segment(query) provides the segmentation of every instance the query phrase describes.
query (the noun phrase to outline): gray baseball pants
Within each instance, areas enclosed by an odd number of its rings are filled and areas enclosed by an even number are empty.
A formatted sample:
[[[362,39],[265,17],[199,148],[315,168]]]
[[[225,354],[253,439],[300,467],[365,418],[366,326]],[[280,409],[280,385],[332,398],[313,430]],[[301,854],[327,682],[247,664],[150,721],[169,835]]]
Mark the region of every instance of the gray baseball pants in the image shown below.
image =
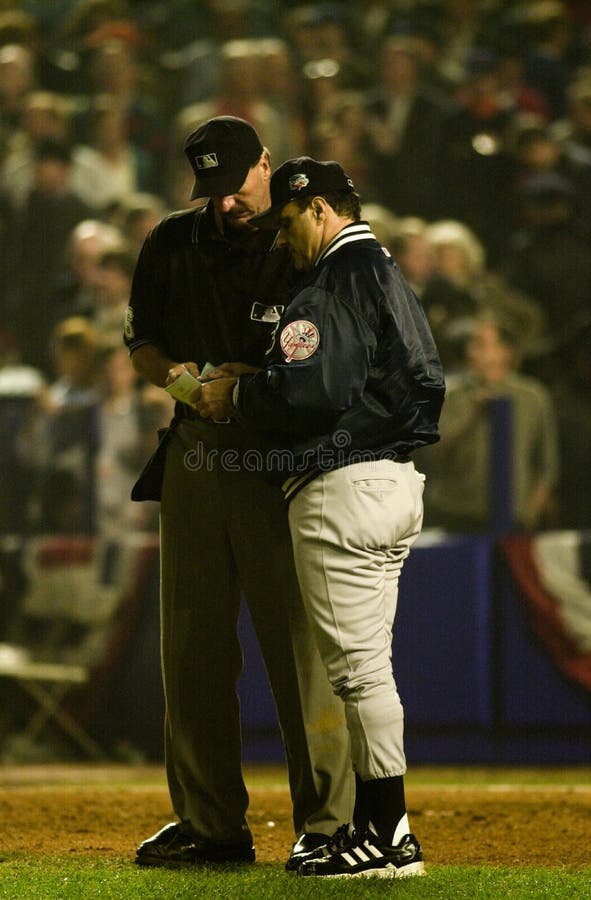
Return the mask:
[[[358,463],[322,474],[300,491],[290,503],[289,516],[297,572],[306,609],[313,624],[320,650],[331,684],[343,701],[351,742],[354,769],[364,781],[405,774],[406,766],[403,742],[403,708],[397,691],[392,668],[392,631],[397,605],[399,576],[405,559],[422,526],[424,476],[417,472],[412,462],[400,463],[389,460]]]

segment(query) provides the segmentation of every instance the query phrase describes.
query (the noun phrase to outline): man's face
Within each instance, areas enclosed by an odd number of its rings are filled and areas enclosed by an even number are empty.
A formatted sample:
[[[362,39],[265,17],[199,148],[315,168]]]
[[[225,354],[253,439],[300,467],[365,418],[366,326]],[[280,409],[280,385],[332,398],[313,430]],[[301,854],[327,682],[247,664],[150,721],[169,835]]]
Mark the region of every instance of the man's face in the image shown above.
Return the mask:
[[[218,223],[222,230],[231,229],[242,229],[246,227],[251,227],[249,221],[252,217],[266,210],[270,205],[270,192],[269,188],[270,168],[268,155],[264,152],[257,164],[249,170],[248,174],[241,188],[237,193],[226,196],[212,196],[211,201],[213,205]]]
[[[473,372],[486,378],[491,372],[508,371],[511,366],[511,352],[509,347],[501,340],[497,326],[493,323],[482,323],[475,328],[467,345],[467,354],[468,362]]]
[[[308,270],[312,269],[322,249],[323,243],[323,229],[320,225],[312,207],[308,206],[302,211],[295,202],[291,201],[283,208],[279,220],[279,244],[287,244],[295,268],[299,270]]]

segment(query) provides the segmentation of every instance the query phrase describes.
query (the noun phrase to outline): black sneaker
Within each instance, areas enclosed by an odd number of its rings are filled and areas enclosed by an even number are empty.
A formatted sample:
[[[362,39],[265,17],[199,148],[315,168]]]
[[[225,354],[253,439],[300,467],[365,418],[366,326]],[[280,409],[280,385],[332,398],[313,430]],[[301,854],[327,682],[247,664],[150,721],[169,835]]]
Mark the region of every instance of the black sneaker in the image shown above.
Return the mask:
[[[327,845],[331,839],[329,835],[318,833],[308,832],[310,833],[303,833],[294,844],[289,857],[285,865],[286,871],[295,871],[302,861],[309,858],[320,850],[319,849]]]
[[[215,842],[199,838],[183,823],[169,823],[153,836],[140,844],[136,852],[135,863],[142,866],[165,867],[175,867],[199,865],[209,863],[246,863],[255,861],[255,849],[250,843]]]
[[[301,862],[296,874],[303,876],[347,877],[368,877],[373,876],[389,878],[397,878],[425,875],[421,848],[415,836],[411,834],[407,835],[395,846],[386,846],[379,843],[375,835],[366,832],[350,840],[347,846],[337,850],[322,858],[311,859]]]

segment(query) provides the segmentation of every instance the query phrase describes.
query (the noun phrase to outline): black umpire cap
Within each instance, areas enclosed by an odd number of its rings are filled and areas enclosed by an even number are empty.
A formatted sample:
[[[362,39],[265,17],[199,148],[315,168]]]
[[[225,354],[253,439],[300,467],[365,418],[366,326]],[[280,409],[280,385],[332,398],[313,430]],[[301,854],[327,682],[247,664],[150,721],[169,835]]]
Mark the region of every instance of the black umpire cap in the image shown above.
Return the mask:
[[[243,119],[232,116],[219,116],[208,120],[187,137],[184,150],[195,174],[195,181],[191,198],[215,196],[227,196],[238,192],[246,179],[249,170],[259,159],[264,149],[256,131],[252,125]]]

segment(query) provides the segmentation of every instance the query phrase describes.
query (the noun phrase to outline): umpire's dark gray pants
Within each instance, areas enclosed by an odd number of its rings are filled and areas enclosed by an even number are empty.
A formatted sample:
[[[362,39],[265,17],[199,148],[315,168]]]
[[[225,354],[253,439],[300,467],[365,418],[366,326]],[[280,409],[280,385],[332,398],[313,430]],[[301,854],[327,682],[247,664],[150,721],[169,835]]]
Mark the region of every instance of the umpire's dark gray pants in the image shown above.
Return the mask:
[[[219,841],[249,840],[250,833],[246,818],[248,796],[241,773],[241,735],[236,684],[243,660],[236,630],[241,588],[245,594],[273,692],[286,751],[296,834],[305,830],[331,834],[340,823],[351,821],[354,789],[348,738],[341,701],[333,694],[306,618],[298,590],[285,505],[280,490],[266,483],[260,473],[243,471],[232,450],[245,436],[238,426],[184,420],[168,445],[161,508],[161,575],[162,657],[166,710],[166,767],[173,808],[180,819],[189,820],[199,835]],[[257,456],[250,457],[256,469]]]

